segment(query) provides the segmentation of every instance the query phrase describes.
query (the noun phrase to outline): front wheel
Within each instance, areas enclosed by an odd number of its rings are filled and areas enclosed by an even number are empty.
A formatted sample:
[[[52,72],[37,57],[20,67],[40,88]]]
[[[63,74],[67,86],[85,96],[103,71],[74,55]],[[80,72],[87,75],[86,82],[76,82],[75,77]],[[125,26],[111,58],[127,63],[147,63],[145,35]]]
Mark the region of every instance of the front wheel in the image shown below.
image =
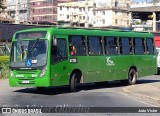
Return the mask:
[[[136,70],[134,69],[130,69],[128,75],[128,84],[131,85],[135,84],[137,80],[138,76],[138,74]]]

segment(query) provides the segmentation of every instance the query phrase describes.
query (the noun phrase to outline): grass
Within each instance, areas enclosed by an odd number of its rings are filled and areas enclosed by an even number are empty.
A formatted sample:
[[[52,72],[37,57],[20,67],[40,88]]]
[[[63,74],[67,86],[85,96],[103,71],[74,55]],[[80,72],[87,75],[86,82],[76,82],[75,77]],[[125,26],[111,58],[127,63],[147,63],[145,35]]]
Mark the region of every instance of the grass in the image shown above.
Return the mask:
[[[4,79],[8,78],[9,70],[9,56],[0,56],[0,66],[2,69],[0,71],[0,79]]]

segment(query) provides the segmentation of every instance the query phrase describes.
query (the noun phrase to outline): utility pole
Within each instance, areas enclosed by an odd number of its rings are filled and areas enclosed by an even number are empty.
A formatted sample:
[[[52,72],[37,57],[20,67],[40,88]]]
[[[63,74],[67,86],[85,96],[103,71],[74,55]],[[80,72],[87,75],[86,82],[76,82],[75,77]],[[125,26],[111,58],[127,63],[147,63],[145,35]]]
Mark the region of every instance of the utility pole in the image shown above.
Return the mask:
[[[27,0],[27,16],[26,20],[27,18],[27,24],[30,20],[31,10],[30,2],[31,1]]]
[[[156,14],[157,13],[153,12],[153,32],[157,31],[156,30]]]
[[[85,27],[88,28],[88,0],[85,0],[85,12],[86,16]]]
[[[15,13],[15,23],[18,24],[20,23],[19,18],[19,10],[20,0],[16,0]]]

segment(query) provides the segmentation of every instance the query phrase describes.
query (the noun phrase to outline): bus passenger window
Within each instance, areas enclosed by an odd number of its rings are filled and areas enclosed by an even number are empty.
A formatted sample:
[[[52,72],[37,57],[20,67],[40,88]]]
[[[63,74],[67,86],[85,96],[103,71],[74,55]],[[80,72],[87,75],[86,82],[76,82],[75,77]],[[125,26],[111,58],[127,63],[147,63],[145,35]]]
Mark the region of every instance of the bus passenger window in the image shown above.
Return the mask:
[[[69,41],[70,47],[69,45],[70,54],[71,56],[75,55],[78,56],[82,56],[86,55],[86,50],[85,41],[85,37],[83,36],[71,36],[69,37]]]
[[[99,37],[88,37],[88,54],[91,55],[102,55],[103,54],[102,45],[102,39]]]
[[[106,54],[113,55],[118,54],[118,47],[117,42],[117,38],[113,37],[105,37],[104,42],[104,43]]]
[[[130,37],[129,42],[130,50],[130,54],[133,54],[133,48],[132,39]]]
[[[130,49],[129,42],[129,38],[125,37],[119,39],[120,50],[120,54],[130,54]]]
[[[140,55],[144,54],[144,52],[145,52],[143,43],[142,38],[135,38],[134,41],[134,50],[135,54]]]
[[[154,48],[153,39],[151,38],[147,38],[146,41],[147,53],[148,54],[154,54]]]
[[[74,45],[70,44],[70,55],[73,55],[71,56],[76,55],[76,49]]]

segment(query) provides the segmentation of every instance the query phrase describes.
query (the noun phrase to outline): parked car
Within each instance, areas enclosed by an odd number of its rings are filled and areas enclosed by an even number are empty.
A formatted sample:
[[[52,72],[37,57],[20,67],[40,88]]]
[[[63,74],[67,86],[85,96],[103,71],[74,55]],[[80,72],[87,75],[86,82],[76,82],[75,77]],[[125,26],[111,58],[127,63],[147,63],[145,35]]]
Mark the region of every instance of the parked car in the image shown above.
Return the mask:
[[[160,74],[160,48],[157,47],[156,49],[157,51],[157,74]]]

